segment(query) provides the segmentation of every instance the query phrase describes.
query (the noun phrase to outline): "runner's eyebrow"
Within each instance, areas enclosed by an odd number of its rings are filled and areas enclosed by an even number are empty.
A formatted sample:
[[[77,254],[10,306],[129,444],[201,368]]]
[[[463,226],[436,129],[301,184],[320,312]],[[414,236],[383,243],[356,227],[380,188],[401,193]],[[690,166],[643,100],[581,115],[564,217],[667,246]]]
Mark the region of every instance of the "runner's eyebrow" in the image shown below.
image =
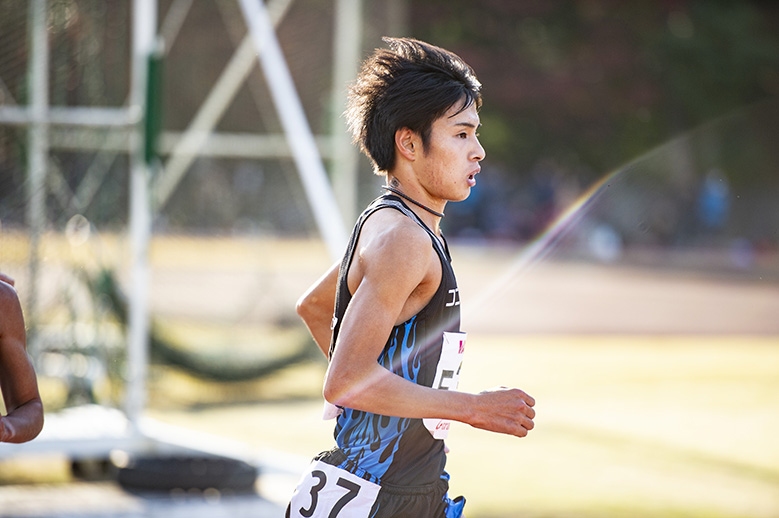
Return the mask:
[[[457,122],[453,125],[456,126],[463,126],[476,129],[480,128],[483,125],[480,123],[476,124],[469,122],[462,121],[464,122]]]

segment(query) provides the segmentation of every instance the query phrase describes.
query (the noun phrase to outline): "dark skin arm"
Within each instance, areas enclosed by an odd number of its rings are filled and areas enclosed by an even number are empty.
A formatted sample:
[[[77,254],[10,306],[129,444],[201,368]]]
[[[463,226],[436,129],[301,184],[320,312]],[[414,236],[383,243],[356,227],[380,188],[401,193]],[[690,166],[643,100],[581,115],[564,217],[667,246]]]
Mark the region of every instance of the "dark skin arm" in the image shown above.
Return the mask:
[[[0,389],[2,393],[7,414],[0,417],[0,442],[20,443],[32,440],[40,433],[43,425],[43,408],[38,389],[36,375],[26,349],[26,336],[22,311],[16,292],[12,286],[13,280],[0,273]]]

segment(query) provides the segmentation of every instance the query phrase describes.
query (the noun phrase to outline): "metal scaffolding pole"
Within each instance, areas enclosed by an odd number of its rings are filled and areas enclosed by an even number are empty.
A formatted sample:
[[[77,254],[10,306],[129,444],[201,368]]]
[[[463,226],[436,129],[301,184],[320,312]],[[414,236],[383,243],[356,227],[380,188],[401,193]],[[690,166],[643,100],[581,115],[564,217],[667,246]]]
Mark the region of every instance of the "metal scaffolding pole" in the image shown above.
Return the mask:
[[[246,36],[227,65],[180,140],[175,145],[161,175],[155,182],[153,209],[155,213],[161,209],[173,193],[197,156],[198,150],[207,144],[212,131],[234,98],[250,71],[255,58],[255,50],[250,37]]]
[[[333,146],[331,168],[331,175],[341,213],[346,221],[352,221],[356,218],[358,197],[358,154],[350,139],[346,122],[342,114],[346,106],[348,83],[356,77],[358,69],[362,44],[362,0],[337,0],[336,7],[334,38],[334,63],[331,131]]]
[[[150,170],[144,155],[144,130],[143,117],[139,117],[139,122],[131,131],[130,158],[130,229],[131,275],[128,320],[127,388],[126,392],[125,411],[133,431],[137,432],[140,418],[147,399],[146,387],[149,339],[149,316],[148,312],[149,278],[148,249],[151,236],[151,222],[149,192]],[[133,0],[133,24],[132,71],[129,106],[133,113],[144,114],[148,84],[148,63],[156,45],[157,0]]]
[[[31,32],[31,55],[29,73],[29,89],[30,93],[29,118],[31,122],[28,131],[29,146],[28,167],[28,186],[27,219],[30,230],[30,245],[28,303],[26,316],[28,327],[27,336],[32,350],[36,353],[37,345],[36,335],[38,320],[40,245],[41,237],[45,229],[46,219],[45,205],[46,193],[46,167],[48,156],[48,125],[47,121],[49,78],[48,72],[49,58],[48,36],[46,26],[46,0],[34,0],[29,5],[29,13]]]
[[[169,199],[198,155],[202,155],[202,150],[221,136],[214,133],[214,129],[254,67],[257,52],[251,36],[247,34],[241,42],[187,128],[170,151],[170,156],[159,176],[155,179],[153,187],[153,215],[157,214]],[[289,7],[290,0],[277,0],[273,7],[271,17],[274,26],[280,22]],[[251,143],[248,148],[254,148]]]
[[[330,254],[335,259],[342,255],[347,239],[347,234],[311,130],[306,119],[304,111],[272,25],[269,15],[262,0],[241,0],[240,4],[259,57],[260,64],[270,88],[271,95],[303,184],[309,202],[313,210],[315,219]]]

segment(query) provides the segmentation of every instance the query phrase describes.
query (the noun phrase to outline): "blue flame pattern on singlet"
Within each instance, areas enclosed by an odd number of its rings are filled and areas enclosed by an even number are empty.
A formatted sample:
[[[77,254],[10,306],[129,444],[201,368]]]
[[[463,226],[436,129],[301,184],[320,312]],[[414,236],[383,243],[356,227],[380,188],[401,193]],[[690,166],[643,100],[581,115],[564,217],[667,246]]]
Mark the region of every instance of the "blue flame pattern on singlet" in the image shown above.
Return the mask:
[[[352,233],[349,245],[340,269],[336,300],[335,323],[331,348],[331,355],[335,346],[341,319],[351,298],[346,282],[346,275],[354,254],[355,247],[365,220],[377,210],[391,208],[404,213],[428,232],[442,265],[442,277],[440,285],[428,305],[407,321],[394,327],[378,360],[381,365],[396,374],[415,383],[427,386],[432,385],[441,350],[443,331],[458,332],[460,323],[459,304],[446,304],[451,293],[457,293],[457,285],[447,248],[399,198],[391,195],[384,195],[373,202],[360,217]],[[444,470],[446,458],[442,441],[433,439],[420,419],[391,417],[345,408],[337,420],[334,435],[338,446],[348,458],[339,466],[374,483],[402,486],[415,486],[433,483],[439,478],[449,479]]]

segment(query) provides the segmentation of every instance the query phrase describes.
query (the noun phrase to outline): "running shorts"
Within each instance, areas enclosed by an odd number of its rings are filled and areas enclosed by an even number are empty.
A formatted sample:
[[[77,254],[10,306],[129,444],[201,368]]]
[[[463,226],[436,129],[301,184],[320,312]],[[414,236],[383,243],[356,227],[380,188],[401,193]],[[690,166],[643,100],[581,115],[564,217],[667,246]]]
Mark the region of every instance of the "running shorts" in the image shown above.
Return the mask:
[[[448,499],[448,481],[442,478],[433,483],[415,487],[401,486],[379,485],[342,468],[347,458],[341,450],[335,449],[317,456],[301,479],[286,510],[286,518],[462,518],[465,501],[463,497]]]

